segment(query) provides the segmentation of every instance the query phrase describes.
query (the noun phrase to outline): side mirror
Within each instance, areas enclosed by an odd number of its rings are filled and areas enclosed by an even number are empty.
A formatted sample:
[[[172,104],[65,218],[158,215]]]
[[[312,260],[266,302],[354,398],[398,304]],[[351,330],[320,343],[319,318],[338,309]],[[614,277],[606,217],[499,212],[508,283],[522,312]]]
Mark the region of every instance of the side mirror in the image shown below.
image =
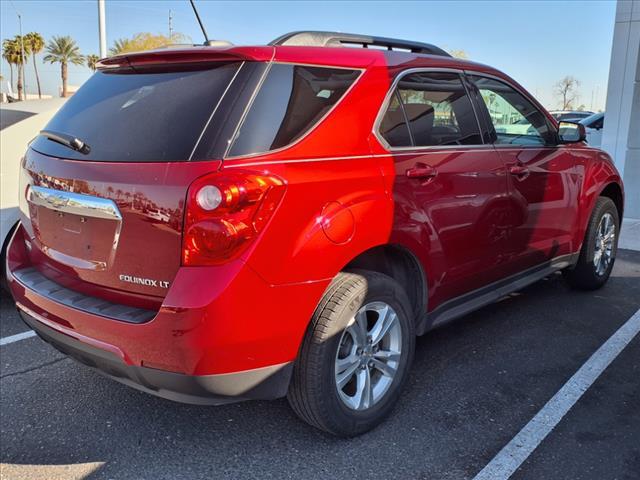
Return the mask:
[[[560,142],[565,144],[570,143],[577,143],[581,142],[586,141],[586,130],[583,124],[564,121],[560,121],[559,126],[558,133],[560,138]]]

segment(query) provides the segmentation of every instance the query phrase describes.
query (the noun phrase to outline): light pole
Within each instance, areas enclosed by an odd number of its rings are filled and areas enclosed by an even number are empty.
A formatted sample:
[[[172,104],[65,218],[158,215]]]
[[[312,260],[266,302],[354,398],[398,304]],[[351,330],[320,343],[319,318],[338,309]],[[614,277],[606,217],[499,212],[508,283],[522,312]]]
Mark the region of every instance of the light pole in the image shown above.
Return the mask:
[[[22,97],[20,100],[26,100],[26,94],[25,71],[25,61],[24,44],[24,40],[22,32],[21,14],[17,10],[16,12],[18,17],[19,23],[19,31],[21,47],[21,74],[20,72],[22,87],[22,92],[19,92]]]
[[[105,14],[105,0],[98,0],[99,27],[99,39],[100,57],[103,58],[107,57],[106,27]]]

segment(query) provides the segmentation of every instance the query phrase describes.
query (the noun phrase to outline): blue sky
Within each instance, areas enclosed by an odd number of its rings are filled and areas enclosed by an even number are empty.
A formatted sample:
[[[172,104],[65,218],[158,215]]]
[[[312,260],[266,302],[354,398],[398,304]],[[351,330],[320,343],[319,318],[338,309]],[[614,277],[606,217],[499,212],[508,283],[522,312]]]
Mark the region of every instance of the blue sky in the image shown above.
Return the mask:
[[[595,97],[593,109],[604,108],[616,6],[615,1],[481,1],[403,2],[371,1],[283,2],[253,1],[219,2],[195,0],[211,38],[231,40],[235,44],[263,44],[286,32],[296,30],[334,30],[403,38],[433,43],[445,48],[465,50],[470,59],[497,67],[514,77],[551,109],[558,105],[553,93],[553,84],[566,75],[573,75],[581,81],[580,100],[589,110]],[[23,32],[38,31],[48,40],[52,35],[70,35],[77,41],[83,53],[98,53],[97,0],[56,1],[0,0],[0,35],[2,39],[18,34],[17,10],[22,14]],[[173,11],[173,29],[189,36],[195,42],[202,42],[202,36],[187,0],[134,1],[106,0],[107,40],[109,47],[116,38],[129,37],[138,32],[168,33],[168,9]],[[44,93],[56,93],[60,81],[59,65],[42,64],[40,57],[39,63]],[[81,84],[91,73],[86,67],[70,66],[69,78],[70,84]],[[26,82],[30,92],[35,90],[35,79],[30,59]],[[1,70],[5,79],[9,78],[9,66],[3,60]]]

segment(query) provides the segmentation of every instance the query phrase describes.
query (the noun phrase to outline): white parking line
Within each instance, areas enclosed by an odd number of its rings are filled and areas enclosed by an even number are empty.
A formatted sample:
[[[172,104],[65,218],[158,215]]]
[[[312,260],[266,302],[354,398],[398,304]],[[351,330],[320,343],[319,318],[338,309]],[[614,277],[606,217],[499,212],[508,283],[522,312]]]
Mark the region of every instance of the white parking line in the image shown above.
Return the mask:
[[[3,346],[9,344],[35,336],[36,334],[34,331],[31,330],[3,338],[0,338],[0,346]]]
[[[623,350],[640,331],[640,309],[608,339],[515,437],[475,476],[473,480],[499,480],[508,479],[530,455],[609,365]]]

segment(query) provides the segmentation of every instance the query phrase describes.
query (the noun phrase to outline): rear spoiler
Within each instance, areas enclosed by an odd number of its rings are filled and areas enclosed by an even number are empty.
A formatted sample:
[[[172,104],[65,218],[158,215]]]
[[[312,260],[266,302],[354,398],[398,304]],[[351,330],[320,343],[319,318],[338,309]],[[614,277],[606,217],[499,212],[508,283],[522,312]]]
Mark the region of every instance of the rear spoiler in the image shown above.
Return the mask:
[[[152,67],[197,65],[218,62],[247,61],[271,61],[275,53],[275,48],[271,46],[263,47],[229,47],[223,48],[201,47],[191,47],[176,49],[163,49],[141,52],[128,53],[102,59],[96,64],[97,70],[110,71],[117,69],[131,69]]]

